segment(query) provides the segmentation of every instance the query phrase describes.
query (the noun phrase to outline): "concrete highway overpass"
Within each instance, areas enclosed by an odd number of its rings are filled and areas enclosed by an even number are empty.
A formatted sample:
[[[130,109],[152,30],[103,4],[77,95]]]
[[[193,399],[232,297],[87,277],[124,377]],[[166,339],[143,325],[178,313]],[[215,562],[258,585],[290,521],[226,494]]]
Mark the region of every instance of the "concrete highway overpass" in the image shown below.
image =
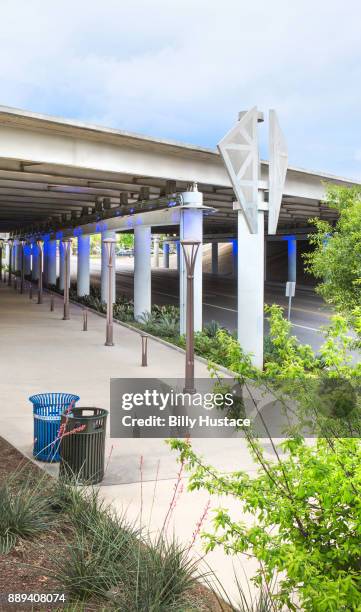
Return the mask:
[[[237,233],[237,211],[233,210],[234,195],[231,183],[220,156],[216,150],[134,134],[75,121],[46,116],[11,108],[0,107],[0,231],[14,238],[14,268],[21,266],[19,242],[23,238],[33,246],[27,253],[26,267],[35,280],[39,277],[36,238],[44,238],[44,281],[54,284],[59,270],[56,264],[58,245],[66,236],[78,240],[78,291],[80,295],[89,291],[89,235],[100,232],[104,239],[118,232],[135,232],[134,288],[135,316],[139,316],[151,306],[151,237],[161,234],[176,242],[183,238],[193,238],[212,243],[211,273],[218,273],[218,244],[232,241],[234,256],[233,272],[238,288],[238,305],[247,303],[248,281],[252,273],[252,260]],[[308,219],[315,216],[334,222],[337,214],[323,202],[326,182],[349,186],[354,184],[352,180],[292,167],[287,169],[277,235],[267,236],[268,161],[261,161],[260,185],[265,201],[266,280],[297,280],[297,241],[305,242],[310,229]],[[202,258],[198,258],[195,275],[195,329],[202,328]],[[197,189],[204,206],[203,210],[182,210],[181,195],[190,189]],[[183,258],[179,256],[181,331],[185,330],[185,272]],[[101,276],[102,295],[105,301],[107,291],[106,256],[103,248]],[[64,267],[60,256],[60,287],[64,287]],[[271,278],[276,269],[288,270]],[[182,214],[187,215],[188,221],[182,225]],[[276,261],[272,271],[272,258]]]

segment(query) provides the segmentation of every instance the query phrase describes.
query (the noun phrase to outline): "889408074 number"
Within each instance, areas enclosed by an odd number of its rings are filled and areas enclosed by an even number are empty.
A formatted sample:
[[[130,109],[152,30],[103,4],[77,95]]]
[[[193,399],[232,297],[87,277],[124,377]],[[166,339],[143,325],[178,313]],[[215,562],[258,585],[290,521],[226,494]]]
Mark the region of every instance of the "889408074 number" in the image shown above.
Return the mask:
[[[24,603],[33,604],[42,603],[49,604],[64,603],[66,602],[66,598],[64,593],[8,593],[2,596],[0,599],[5,600],[7,604],[13,604]]]

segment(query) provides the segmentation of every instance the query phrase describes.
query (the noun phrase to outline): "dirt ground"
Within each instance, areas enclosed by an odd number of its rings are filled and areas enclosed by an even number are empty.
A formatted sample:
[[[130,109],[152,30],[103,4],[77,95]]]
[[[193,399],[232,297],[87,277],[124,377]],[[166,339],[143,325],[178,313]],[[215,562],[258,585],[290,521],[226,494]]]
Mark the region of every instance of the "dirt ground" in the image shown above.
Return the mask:
[[[51,576],[53,567],[52,560],[59,552],[64,544],[64,535],[58,533],[54,530],[49,530],[38,536],[35,541],[19,539],[13,550],[6,555],[0,555],[0,610],[7,610],[54,610],[55,607],[37,606],[30,603],[25,605],[20,603],[7,604],[7,595],[11,593],[59,593],[59,586]],[[13,486],[21,486],[21,482],[27,481],[30,477],[36,483],[41,478],[46,486],[46,480],[51,478],[4,440],[0,438],[0,483],[13,475],[14,481]]]

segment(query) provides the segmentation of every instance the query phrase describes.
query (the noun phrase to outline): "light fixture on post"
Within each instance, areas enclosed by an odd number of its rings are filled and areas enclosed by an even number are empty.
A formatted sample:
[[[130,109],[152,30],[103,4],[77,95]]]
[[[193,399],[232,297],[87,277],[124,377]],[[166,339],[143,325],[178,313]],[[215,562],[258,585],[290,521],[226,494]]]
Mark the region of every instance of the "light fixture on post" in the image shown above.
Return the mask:
[[[186,316],[186,353],[185,376],[185,382],[184,393],[195,393],[194,380],[194,272],[197,255],[201,243],[200,241],[182,240],[181,243],[184,259],[186,265],[187,279]]]
[[[64,299],[63,320],[70,320],[69,297],[70,272],[70,264],[71,242],[72,242],[70,238],[65,238],[67,239],[62,240],[63,253],[64,261]]]
[[[25,265],[25,240],[22,239],[20,242],[21,246],[21,276],[20,289],[20,293],[23,294],[24,292],[24,285]]]
[[[106,335],[106,339],[105,346],[114,346],[113,337],[113,288],[112,271],[114,263],[115,253],[115,248],[116,240],[113,238],[108,238],[103,241],[105,246],[108,259],[108,283],[107,306],[107,312]]]
[[[8,281],[7,283],[9,287],[11,287],[11,283],[12,265],[12,261],[13,243],[13,239],[8,239],[9,255],[8,274]]]
[[[43,243],[41,239],[38,239],[36,242],[38,250],[38,298],[37,303],[42,305],[43,301]]]

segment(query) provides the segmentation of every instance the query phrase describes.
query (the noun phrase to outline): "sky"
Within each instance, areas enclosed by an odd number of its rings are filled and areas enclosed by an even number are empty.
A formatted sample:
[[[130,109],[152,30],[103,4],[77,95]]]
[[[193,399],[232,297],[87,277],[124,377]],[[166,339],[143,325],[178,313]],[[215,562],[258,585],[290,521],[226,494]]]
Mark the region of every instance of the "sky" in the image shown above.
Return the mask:
[[[234,123],[240,111],[256,106],[267,115],[269,107],[276,110],[288,144],[290,165],[327,172],[361,180],[361,38],[360,34],[361,0],[207,0],[78,0],[55,2],[39,0],[0,0],[0,104],[53,115],[81,120],[157,137],[173,139],[213,148]],[[260,125],[261,158],[267,158],[267,123]]]

